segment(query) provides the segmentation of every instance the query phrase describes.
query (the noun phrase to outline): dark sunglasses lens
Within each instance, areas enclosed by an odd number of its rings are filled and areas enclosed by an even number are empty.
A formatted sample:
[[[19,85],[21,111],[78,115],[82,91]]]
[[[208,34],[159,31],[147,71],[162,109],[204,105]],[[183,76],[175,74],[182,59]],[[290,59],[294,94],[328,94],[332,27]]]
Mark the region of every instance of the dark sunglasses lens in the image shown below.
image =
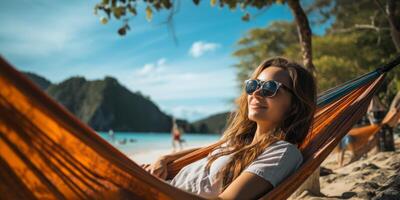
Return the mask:
[[[245,82],[247,83],[246,84],[245,89],[247,94],[251,94],[255,91],[257,90],[258,86],[258,82],[255,80],[249,80]]]
[[[275,95],[275,94],[277,90],[278,86],[275,82],[271,81],[268,81],[264,83],[262,87],[261,94],[262,96],[266,97]]]

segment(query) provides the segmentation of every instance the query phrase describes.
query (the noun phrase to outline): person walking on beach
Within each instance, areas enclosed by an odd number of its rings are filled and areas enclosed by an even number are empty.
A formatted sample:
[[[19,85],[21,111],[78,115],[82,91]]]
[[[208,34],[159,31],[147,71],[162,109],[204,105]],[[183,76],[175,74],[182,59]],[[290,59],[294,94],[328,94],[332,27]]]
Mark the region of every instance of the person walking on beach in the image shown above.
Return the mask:
[[[176,152],[177,148],[176,144],[177,142],[179,146],[179,150],[181,150],[183,149],[182,144],[183,140],[181,138],[181,133],[182,135],[181,131],[176,123],[176,121],[174,117],[173,120],[173,125],[171,131],[172,138],[172,142],[173,152]]]
[[[316,108],[316,87],[313,75],[299,64],[280,57],[275,57],[262,62],[255,70],[249,79],[244,82],[242,93],[236,101],[237,111],[231,114],[226,128],[220,140],[221,145],[217,147],[205,157],[185,166],[173,178],[169,183],[171,185],[206,198],[231,199],[256,199],[268,192],[295,171],[303,163],[303,156],[298,147],[306,137],[310,130]],[[152,164],[143,164],[142,167],[148,172],[161,179],[168,177],[168,165],[174,160],[197,150],[199,148],[194,148],[162,156]]]

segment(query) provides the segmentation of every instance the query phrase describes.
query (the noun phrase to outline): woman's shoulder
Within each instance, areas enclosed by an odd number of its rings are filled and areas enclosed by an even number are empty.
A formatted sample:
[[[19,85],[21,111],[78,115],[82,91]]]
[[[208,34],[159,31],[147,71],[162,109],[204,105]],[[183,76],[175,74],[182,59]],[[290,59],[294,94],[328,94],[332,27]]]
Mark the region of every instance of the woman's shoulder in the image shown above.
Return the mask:
[[[282,140],[280,140],[270,145],[261,153],[260,158],[271,157],[279,158],[279,160],[283,159],[287,159],[299,162],[302,162],[303,157],[301,152],[297,147],[297,146],[289,142]]]
[[[263,178],[271,183],[274,187],[286,177],[295,171],[301,164],[303,160],[302,154],[298,148],[294,145],[286,141],[277,141],[269,146],[247,167],[245,171],[255,174]]]
[[[272,150],[287,149],[294,150],[300,152],[300,151],[297,147],[297,145],[295,145],[287,141],[281,140],[279,140],[269,145],[265,150],[265,151]]]

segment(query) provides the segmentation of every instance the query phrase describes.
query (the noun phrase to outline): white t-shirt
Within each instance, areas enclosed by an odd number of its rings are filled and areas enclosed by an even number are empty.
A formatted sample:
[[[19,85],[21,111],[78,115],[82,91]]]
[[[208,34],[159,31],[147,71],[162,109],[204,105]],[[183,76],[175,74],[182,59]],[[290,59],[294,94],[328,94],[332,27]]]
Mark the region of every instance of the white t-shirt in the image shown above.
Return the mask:
[[[263,178],[269,182],[275,187],[284,179],[296,170],[301,164],[303,160],[302,154],[295,145],[285,141],[277,141],[265,149],[243,172],[249,172],[257,175]],[[170,184],[174,186],[193,193],[206,198],[213,198],[218,196],[222,191],[222,180],[217,180],[217,174],[229,161],[231,155],[222,156],[215,160],[210,167],[209,174],[205,169],[209,156],[217,153],[219,149],[217,149],[208,156],[190,164],[181,169],[179,173],[173,178]]]

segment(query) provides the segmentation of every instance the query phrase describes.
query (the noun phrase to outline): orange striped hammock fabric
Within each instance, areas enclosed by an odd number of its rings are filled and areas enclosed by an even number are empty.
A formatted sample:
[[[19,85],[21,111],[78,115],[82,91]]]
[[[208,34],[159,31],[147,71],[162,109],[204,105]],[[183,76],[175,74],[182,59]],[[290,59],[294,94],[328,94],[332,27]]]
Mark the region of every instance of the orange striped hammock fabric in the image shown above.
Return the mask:
[[[137,164],[100,137],[95,131],[81,122],[62,106],[53,100],[19,72],[0,57],[0,199],[204,199],[195,195],[172,186],[148,173]],[[374,93],[381,84],[385,74],[379,73],[335,100],[318,108],[315,117],[312,130],[304,141],[299,147],[304,157],[304,162],[297,172],[289,177],[262,198],[267,199],[284,199],[294,192],[321,163],[349,130],[352,126],[366,111],[368,105]],[[174,175],[184,166],[207,155],[218,142],[176,160],[169,166],[170,175]]]

